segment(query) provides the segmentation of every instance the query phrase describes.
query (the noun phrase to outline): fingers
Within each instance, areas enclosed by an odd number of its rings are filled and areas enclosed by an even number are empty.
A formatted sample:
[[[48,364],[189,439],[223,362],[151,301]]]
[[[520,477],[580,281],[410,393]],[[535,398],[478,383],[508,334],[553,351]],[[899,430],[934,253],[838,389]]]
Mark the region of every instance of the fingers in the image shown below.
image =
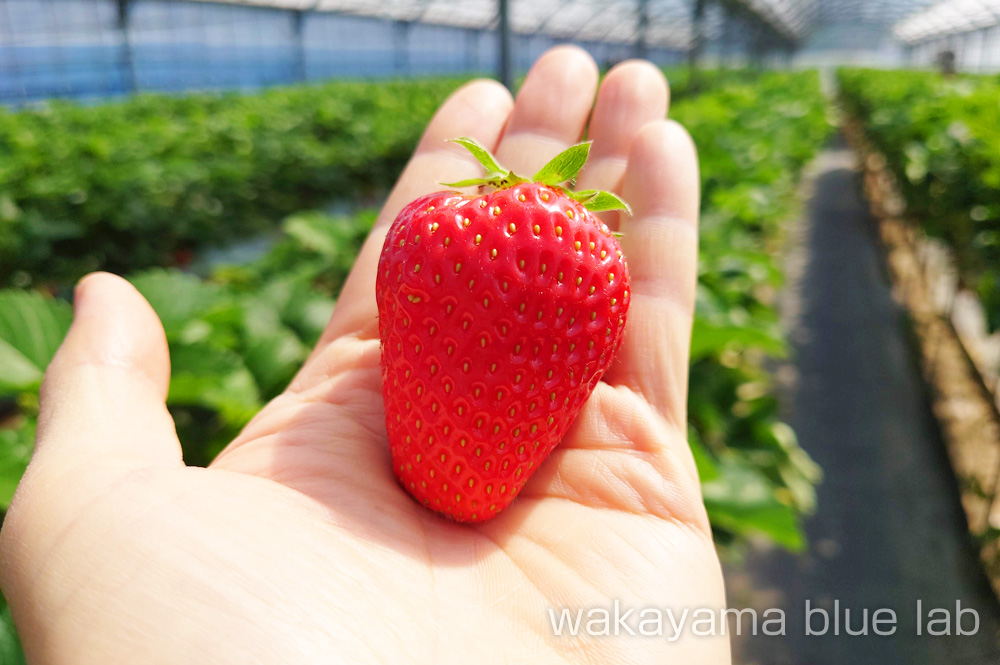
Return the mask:
[[[137,460],[144,464],[181,465],[181,451],[165,401],[169,384],[170,368],[166,339],[160,321],[144,298],[124,279],[105,273],[95,273],[83,279],[76,288],[74,320],[68,334],[48,369],[42,386],[35,458],[92,458],[113,456]]]
[[[469,153],[459,146],[446,142],[451,138],[466,136],[472,137],[491,150],[495,148],[513,105],[509,92],[500,84],[492,81],[480,80],[466,84],[447,99],[431,121],[411,159],[382,209],[375,228],[365,243],[343,289],[331,321],[317,347],[317,353],[332,340],[344,334],[366,331],[377,334],[377,309],[374,297],[377,266],[387,228],[405,205],[419,196],[443,189],[439,182],[455,181],[483,175],[481,167]]]
[[[676,122],[663,120],[649,124],[640,131],[631,148],[621,193],[632,205],[635,216],[622,218],[620,244],[628,262],[632,296],[623,344],[616,361],[605,377],[613,385],[625,385],[641,393],[676,426],[685,427],[690,337],[696,291],[699,194],[698,162],[694,145],[686,131]]]
[[[586,52],[577,47],[565,46],[548,50],[531,68],[519,93],[507,128],[496,153],[499,162],[519,175],[529,177],[558,153],[578,141],[585,129],[593,102],[599,75],[596,64]]]
[[[590,123],[588,137],[593,143],[589,160],[577,182],[577,190],[597,189],[616,192],[620,190],[630,148],[639,131],[648,123],[663,119],[667,112],[669,93],[666,79],[658,68],[645,61],[629,61],[618,65],[609,72],[601,85]],[[601,216],[613,230],[618,227],[618,213],[611,213]]]

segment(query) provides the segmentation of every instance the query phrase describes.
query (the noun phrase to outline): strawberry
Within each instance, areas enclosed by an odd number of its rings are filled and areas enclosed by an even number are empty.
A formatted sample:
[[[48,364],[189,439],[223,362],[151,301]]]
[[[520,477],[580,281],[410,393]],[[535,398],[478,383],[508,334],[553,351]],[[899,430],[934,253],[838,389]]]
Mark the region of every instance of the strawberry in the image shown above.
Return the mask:
[[[444,185],[449,187],[488,186],[491,192],[474,196],[447,190],[422,197],[404,207],[389,230],[379,262],[376,293],[378,307],[384,404],[394,472],[402,487],[426,506],[462,522],[481,522],[494,516],[510,504],[527,480],[563,437],[620,347],[629,301],[629,273],[615,236],[591,211],[629,208],[614,194],[595,191],[573,192],[558,186],[574,178],[587,159],[589,143],[578,144],[557,156],[529,181],[501,167],[490,153],[471,139],[455,139],[477,157],[489,174],[482,178]]]

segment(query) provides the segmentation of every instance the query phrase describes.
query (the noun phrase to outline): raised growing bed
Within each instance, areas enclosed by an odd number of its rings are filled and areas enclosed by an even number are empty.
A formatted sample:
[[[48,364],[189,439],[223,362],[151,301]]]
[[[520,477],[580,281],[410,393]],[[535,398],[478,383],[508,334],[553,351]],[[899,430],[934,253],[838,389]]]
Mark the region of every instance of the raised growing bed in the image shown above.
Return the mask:
[[[1000,421],[997,362],[1000,357],[1000,334],[991,329],[986,307],[961,277],[963,263],[949,245],[928,232],[923,219],[910,206],[889,159],[869,137],[868,127],[855,116],[848,115],[843,126],[851,146],[856,152],[866,194],[877,222],[896,297],[909,313],[923,374],[957,480],[969,530],[978,544],[980,557],[995,592],[1000,599]]]

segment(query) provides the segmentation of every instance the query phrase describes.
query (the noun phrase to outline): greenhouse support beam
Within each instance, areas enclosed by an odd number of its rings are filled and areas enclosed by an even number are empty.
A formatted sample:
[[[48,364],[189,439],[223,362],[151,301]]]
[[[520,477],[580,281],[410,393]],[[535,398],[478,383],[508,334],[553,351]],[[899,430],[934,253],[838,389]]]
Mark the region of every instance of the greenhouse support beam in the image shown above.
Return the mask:
[[[396,20],[393,22],[394,42],[394,72],[397,76],[410,73],[409,52],[409,37],[411,22],[404,20]]]
[[[768,48],[787,45],[793,47],[797,46],[799,40],[787,31],[783,30],[771,20],[769,16],[762,14],[751,6],[747,0],[716,0],[722,5],[730,10],[733,16],[744,25],[750,35],[761,35],[768,40]]]
[[[638,0],[638,25],[636,46],[635,53],[637,58],[648,59],[649,49],[648,38],[650,18],[649,13],[649,0]]]
[[[295,78],[299,81],[305,81],[307,77],[306,58],[306,50],[304,42],[304,24],[306,11],[302,10],[293,10],[293,31],[296,51],[295,58]]]
[[[510,12],[510,0],[498,0],[499,34],[499,80],[509,89],[513,89],[512,54]]]
[[[694,0],[692,9],[691,36],[691,42],[688,54],[688,60],[689,68],[693,70],[697,69],[701,56],[704,44],[704,22],[707,0]]]
[[[465,30],[465,71],[471,73],[476,73],[480,72],[479,55],[479,44],[482,38],[482,32],[474,28],[470,28]]]
[[[746,0],[714,0],[722,6],[737,33],[751,63],[761,64],[767,53],[776,49],[788,48],[794,50],[798,45],[798,40],[780,29],[772,22],[758,12],[752,9]]]
[[[122,47],[121,51],[122,67],[125,71],[129,88],[129,92],[138,92],[138,85],[133,52],[129,30],[130,0],[117,0],[117,27],[120,33]]]
[[[720,64],[723,66],[733,66],[738,59],[738,43],[741,37],[734,28],[735,20],[732,8],[726,4],[722,4],[722,34],[720,42]]]

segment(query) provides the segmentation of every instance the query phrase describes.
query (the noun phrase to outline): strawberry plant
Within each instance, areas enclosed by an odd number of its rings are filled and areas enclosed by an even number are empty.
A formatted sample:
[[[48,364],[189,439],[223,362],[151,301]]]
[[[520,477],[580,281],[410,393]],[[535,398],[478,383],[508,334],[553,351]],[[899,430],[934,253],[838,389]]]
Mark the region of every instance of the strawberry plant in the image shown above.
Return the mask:
[[[15,112],[0,109],[0,256],[0,286],[69,282],[96,268],[124,272],[147,267],[182,264],[192,248],[224,242],[266,228],[285,215],[335,198],[353,198],[379,192],[391,185],[430,116],[445,96],[461,83],[461,79],[426,79],[372,83],[342,82],[276,88],[252,95],[225,93],[178,96],[146,94],[94,107],[53,100],[40,109]],[[668,69],[676,99],[749,76],[745,70],[709,70],[698,73],[697,86],[690,86],[686,68]]]
[[[221,267],[207,280],[173,269],[154,269],[133,274],[129,279],[150,302],[163,323],[169,345],[173,369],[168,401],[189,463],[204,465],[240,430],[265,401],[278,394],[291,379],[319,337],[333,309],[334,298],[374,220],[374,213],[364,213],[352,218],[334,218],[311,212],[290,216],[282,225],[284,236],[262,259],[247,265]],[[37,412],[37,393],[44,370],[68,328],[72,314],[68,303],[37,292],[9,289],[0,291],[0,507],[6,507],[30,455]]]
[[[121,272],[176,263],[192,247],[221,243],[268,227],[285,215],[334,199],[373,196],[391,185],[437,105],[461,82],[453,78],[371,83],[342,82],[272,89],[259,94],[144,95],[95,107],[55,101],[38,110],[12,112],[0,109],[0,280],[0,286],[69,282],[96,268]]]
[[[815,507],[814,487],[821,473],[798,444],[793,431],[778,418],[778,406],[764,358],[784,356],[785,346],[773,299],[782,282],[781,251],[784,224],[794,213],[797,174],[830,134],[826,108],[816,72],[771,72],[758,75],[752,84],[729,84],[675,104],[670,114],[688,128],[698,146],[703,188],[697,310],[692,337],[691,377],[689,387],[689,439],[699,468],[706,505],[719,543],[732,543],[751,533],[762,533],[792,550],[804,545],[798,520]]]
[[[845,108],[862,123],[866,136],[885,157],[906,202],[908,217],[932,236],[943,240],[952,250],[960,272],[961,286],[977,292],[984,306],[991,331],[1000,330],[1000,156],[997,151],[1000,140],[997,100],[1000,96],[1000,82],[994,77],[967,75],[950,78],[931,72],[855,70],[841,69],[839,77]]]

